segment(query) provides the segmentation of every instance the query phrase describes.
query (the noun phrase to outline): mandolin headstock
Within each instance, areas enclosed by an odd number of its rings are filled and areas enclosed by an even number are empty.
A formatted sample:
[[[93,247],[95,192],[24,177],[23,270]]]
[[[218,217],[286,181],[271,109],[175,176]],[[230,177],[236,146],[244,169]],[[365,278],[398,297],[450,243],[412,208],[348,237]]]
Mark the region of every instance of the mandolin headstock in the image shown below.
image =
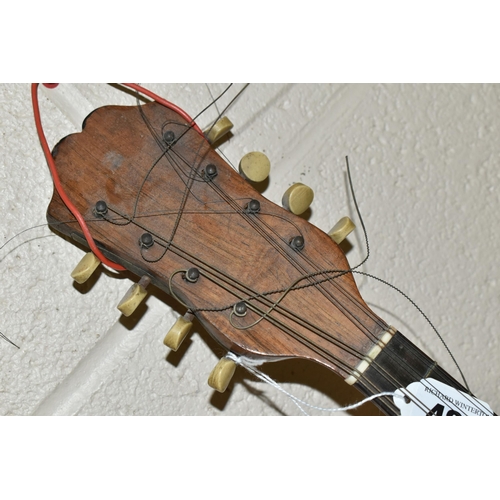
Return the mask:
[[[207,140],[177,113],[155,102],[138,107],[109,106],[97,109],[85,121],[83,131],[64,138],[52,152],[64,189],[87,222],[91,234],[104,255],[134,273],[139,279],[129,298],[133,304],[150,283],[172,295],[200,320],[211,335],[228,351],[254,358],[277,359],[295,357],[311,359],[331,369],[346,379],[387,329],[387,325],[367,307],[359,293],[342,250],[329,236],[303,219],[269,201],[218,155]],[[56,192],[49,205],[47,216],[52,228],[85,244],[81,230]],[[175,336],[183,336],[183,326],[178,324]],[[176,339],[169,344],[176,349]]]

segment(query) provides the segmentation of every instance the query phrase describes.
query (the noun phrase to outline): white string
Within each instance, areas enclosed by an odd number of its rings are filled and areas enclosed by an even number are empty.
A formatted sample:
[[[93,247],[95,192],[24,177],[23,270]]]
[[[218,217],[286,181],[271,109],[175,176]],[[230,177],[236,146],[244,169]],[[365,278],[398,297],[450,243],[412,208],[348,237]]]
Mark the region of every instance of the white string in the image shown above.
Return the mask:
[[[395,392],[382,392],[368,397],[359,402],[340,408],[324,408],[312,405],[298,398],[284,389],[275,381],[271,378],[256,368],[265,362],[263,361],[250,359],[242,356],[239,356],[229,351],[226,357],[247,370],[259,379],[267,383],[276,389],[288,396],[304,415],[309,416],[311,415],[306,412],[302,406],[303,405],[316,410],[326,412],[334,412],[345,411],[357,408],[374,399],[385,396],[389,396],[403,398],[403,396]]]

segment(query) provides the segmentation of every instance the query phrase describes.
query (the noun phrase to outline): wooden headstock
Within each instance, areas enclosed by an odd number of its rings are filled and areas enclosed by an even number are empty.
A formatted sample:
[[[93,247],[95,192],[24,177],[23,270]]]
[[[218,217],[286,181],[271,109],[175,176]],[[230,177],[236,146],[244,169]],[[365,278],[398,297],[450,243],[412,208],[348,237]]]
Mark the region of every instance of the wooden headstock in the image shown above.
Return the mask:
[[[358,291],[343,252],[330,237],[309,223],[267,200],[217,154],[204,137],[175,112],[154,102],[140,107],[107,106],[94,111],[86,120],[82,132],[68,136],[57,145],[53,153],[62,185],[86,221],[94,239],[107,257],[119,263],[142,279],[142,284],[152,284],[171,294],[195,314],[214,338],[228,350],[248,357],[274,359],[297,357],[311,359],[328,367],[344,378],[348,377],[387,330],[387,325],[366,306]],[[47,218],[54,229],[84,243],[80,228],[56,192],[48,208]]]

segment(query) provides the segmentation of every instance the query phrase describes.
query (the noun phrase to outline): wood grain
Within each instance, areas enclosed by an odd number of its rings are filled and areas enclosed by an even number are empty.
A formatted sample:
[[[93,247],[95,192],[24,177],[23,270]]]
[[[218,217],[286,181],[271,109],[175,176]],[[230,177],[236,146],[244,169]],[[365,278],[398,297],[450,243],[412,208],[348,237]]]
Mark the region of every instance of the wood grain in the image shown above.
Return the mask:
[[[155,103],[139,107],[110,106],[98,109],[87,118],[83,132],[66,137],[55,148],[54,155],[63,186],[88,223],[93,236],[110,256],[139,276],[149,275],[155,285],[168,292],[170,281],[175,296],[192,309],[210,333],[228,350],[253,357],[300,357],[314,360],[330,368],[345,378],[388,326],[367,307],[359,294],[343,252],[327,235],[304,220],[271,203],[259,194],[212,149],[206,140],[193,130],[175,113]],[[71,222],[72,217],[55,194],[48,209],[48,219],[55,230],[80,239],[78,226]],[[231,320],[233,305],[245,300],[250,308],[245,317]],[[199,268],[202,276],[195,284],[185,280],[181,271],[191,267]],[[96,217],[92,210],[99,199],[107,203],[109,211],[104,218]],[[154,235],[155,243],[151,248],[141,248],[138,242],[144,232]],[[289,242],[296,236],[303,237],[305,244],[302,250],[293,249]],[[259,213],[247,213],[246,208],[251,199],[260,202]],[[215,165],[218,174],[208,181],[205,174],[208,165]],[[175,134],[176,140],[170,145],[162,138],[167,129]],[[327,270],[336,272],[309,275]],[[260,319],[254,327],[244,328]],[[297,289],[284,292],[295,285]]]

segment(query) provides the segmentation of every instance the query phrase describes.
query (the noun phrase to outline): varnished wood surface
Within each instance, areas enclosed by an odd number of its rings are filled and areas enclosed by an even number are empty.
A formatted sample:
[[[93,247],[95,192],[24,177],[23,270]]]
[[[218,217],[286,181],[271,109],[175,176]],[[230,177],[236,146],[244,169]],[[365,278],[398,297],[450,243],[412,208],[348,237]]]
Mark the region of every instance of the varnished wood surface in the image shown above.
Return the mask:
[[[351,98],[362,86],[251,85],[229,115],[235,123],[235,130],[221,148],[234,165],[249,150],[264,151],[274,163],[269,181],[260,190],[277,204],[290,183],[302,181],[314,188],[316,197],[307,219],[327,232],[341,215],[355,216],[345,186],[345,155],[349,155],[357,197],[370,239],[371,257],[361,269],[387,280],[411,296],[435,324],[461,366],[474,393],[497,409],[496,370],[498,356],[495,315],[497,272],[494,263],[498,238],[494,236],[496,169],[495,112],[496,86],[462,85],[366,85],[361,106],[356,108]],[[75,380],[74,365],[94,363],[86,373],[95,380],[95,354],[103,352],[111,324],[122,328],[120,339],[137,339],[137,343],[115,360],[115,369],[91,389],[76,383],[71,397],[73,414],[274,414],[279,410],[296,415],[298,410],[285,396],[238,369],[221,407],[213,404],[205,379],[224,352],[197,322],[181,352],[170,356],[161,339],[184,309],[168,297],[154,290],[134,317],[124,323],[115,307],[130,285],[130,272],[117,276],[101,268],[84,288],[73,284],[69,275],[83,252],[41,228],[15,238],[2,252],[5,285],[3,332],[21,346],[21,352],[2,345],[2,413],[29,414],[60,384],[66,386]],[[30,104],[26,99],[27,85],[5,86],[4,128],[3,241],[31,226],[42,222],[53,188],[34,130]],[[370,279],[355,277],[363,296],[381,317],[401,331],[454,376],[459,377],[441,343],[409,303],[393,291]],[[292,360],[263,365],[263,370],[300,398],[324,406],[348,404],[361,398],[340,379],[306,361]],[[72,126],[65,109],[57,110],[50,95],[69,89],[77,109],[82,95],[88,105],[81,115],[107,103],[134,105],[136,99],[105,85],[68,84],[44,93],[42,115],[51,146],[82,126],[80,117]],[[196,115],[211,98],[206,85],[151,85],[154,91]],[[358,227],[344,246],[350,262],[356,264],[364,257],[365,247]],[[215,108],[196,120],[203,129],[216,117]],[[225,86],[209,85],[214,95]],[[301,115],[301,104],[307,104],[308,115]],[[51,236],[31,241],[34,234]],[[343,116],[336,103],[347,111]],[[470,224],[472,218],[483,223]]]
[[[83,132],[64,138],[55,149],[56,163],[63,185],[89,224],[95,239],[135,273],[151,275],[154,284],[167,291],[171,281],[174,294],[195,311],[209,332],[226,348],[238,353],[256,357],[271,356],[277,358],[295,356],[312,359],[329,367],[345,378],[373,344],[386,326],[364,303],[350,273],[345,273],[349,266],[341,250],[327,235],[302,219],[267,201],[218,156],[201,136],[191,129],[174,113],[155,103],[143,106],[143,116],[137,107],[107,107],[97,110],[87,118]],[[235,328],[230,321],[232,306],[241,300],[248,300],[255,310],[233,321],[244,327],[256,321],[283,296],[279,306],[255,326],[248,329]],[[48,210],[49,222],[72,220],[56,194]],[[180,271],[194,266],[201,271],[201,277],[195,285],[183,279]],[[92,210],[98,200],[105,200],[110,210],[103,220],[96,217]],[[141,248],[138,242],[144,231],[152,234],[157,241],[150,249]],[[53,224],[54,229],[69,234],[80,232],[76,224]],[[259,214],[247,214],[245,208],[251,199],[259,200],[261,208]],[[304,250],[292,249],[289,243],[298,234],[305,239]],[[217,176],[207,182],[204,172],[209,164],[217,165]],[[163,133],[171,129],[178,140],[171,146],[164,142]],[[303,276],[327,270],[340,272],[297,281]],[[283,293],[296,283],[300,288]],[[262,294],[257,300],[249,298],[256,294]],[[323,282],[313,285],[315,279]]]

